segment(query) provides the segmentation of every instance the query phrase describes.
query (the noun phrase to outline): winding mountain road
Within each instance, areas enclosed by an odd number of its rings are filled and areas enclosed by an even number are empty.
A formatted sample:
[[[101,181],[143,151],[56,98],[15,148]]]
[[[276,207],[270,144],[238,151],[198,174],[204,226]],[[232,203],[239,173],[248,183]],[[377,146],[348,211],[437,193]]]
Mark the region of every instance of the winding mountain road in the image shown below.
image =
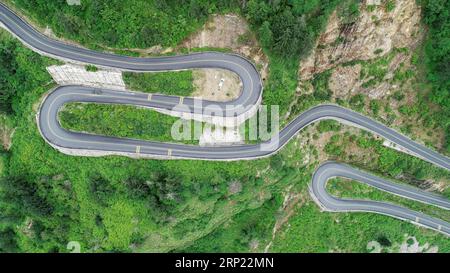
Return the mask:
[[[69,131],[61,127],[57,118],[59,109],[66,103],[77,102],[124,104],[144,107],[160,110],[172,110],[176,106],[180,112],[192,114],[199,110],[203,115],[206,109],[212,109],[208,115],[221,112],[223,116],[228,117],[244,114],[260,103],[262,91],[261,79],[254,65],[246,59],[237,55],[211,52],[177,56],[150,58],[137,58],[98,52],[70,45],[47,37],[37,31],[30,25],[0,2],[0,21],[4,27],[29,47],[38,53],[67,61],[129,71],[146,72],[200,68],[220,68],[232,71],[239,75],[243,85],[241,96],[233,101],[225,102],[201,101],[199,106],[193,98],[184,98],[155,94],[151,95],[137,92],[122,91],[81,86],[61,86],[50,92],[43,102],[38,115],[39,129],[45,141],[54,147],[69,154],[78,151],[93,151],[119,154],[160,157],[175,159],[228,160],[255,159],[271,155],[277,151],[302,129],[313,122],[324,119],[333,119],[354,125],[379,135],[409,152],[439,167],[450,170],[450,159],[418,143],[374,120],[348,109],[335,105],[322,105],[311,108],[298,116],[280,131],[277,141],[269,141],[257,144],[214,147],[188,145],[103,136]],[[379,213],[409,221],[450,235],[450,227],[449,223],[392,204],[369,201],[337,199],[326,193],[325,186],[329,178],[339,176],[356,180],[395,194],[446,209],[450,208],[449,200],[414,188],[396,184],[338,163],[326,163],[317,169],[311,185],[311,195],[322,208],[332,211],[365,211]]]
[[[436,206],[448,210],[450,209],[450,201],[445,197],[428,192],[403,184],[395,183],[363,171],[356,169],[344,164],[333,162],[326,162],[319,166],[313,176],[313,180],[310,189],[311,195],[317,204],[326,211],[341,212],[370,212],[387,215],[438,231],[450,237],[450,223],[400,206],[383,202],[364,200],[345,199],[337,198],[329,194],[326,190],[327,183],[331,178],[340,177],[360,182],[383,191],[426,204]]]

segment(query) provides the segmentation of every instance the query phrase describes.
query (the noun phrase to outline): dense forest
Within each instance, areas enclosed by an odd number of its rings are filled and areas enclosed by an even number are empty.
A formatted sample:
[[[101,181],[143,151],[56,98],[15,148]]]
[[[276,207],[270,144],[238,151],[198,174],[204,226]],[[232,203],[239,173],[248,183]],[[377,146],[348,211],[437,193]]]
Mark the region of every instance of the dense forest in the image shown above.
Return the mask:
[[[424,12],[423,20],[429,28],[426,43],[426,52],[427,78],[432,84],[431,100],[441,106],[442,112],[443,125],[446,131],[447,136],[446,141],[446,149],[450,154],[450,39],[450,1],[442,0],[424,0],[422,4]]]
[[[84,251],[248,251],[248,245],[258,240],[260,252],[271,237],[287,188],[305,193],[316,163],[301,166],[307,154],[291,142],[281,153],[269,158],[254,161],[226,162],[133,160],[121,157],[89,158],[70,157],[59,153],[44,142],[36,128],[35,115],[38,100],[55,85],[45,67],[56,62],[32,52],[5,32],[0,33],[0,111],[16,129],[10,151],[1,151],[0,208],[0,252],[22,251],[39,252],[64,252],[68,241],[80,241]],[[58,35],[92,48],[144,48],[156,45],[174,46],[198,29],[212,13],[236,12],[247,19],[271,61],[271,74],[264,91],[266,102],[280,105],[285,112],[297,85],[298,60],[310,51],[332,12],[340,4],[349,23],[358,11],[358,1],[320,0],[216,0],[212,1],[202,0],[81,0],[82,6],[68,6],[65,0],[14,0],[14,5],[42,26],[49,25]],[[321,213],[314,203],[308,202],[294,216],[292,231],[301,231],[300,238],[287,234],[284,243],[275,242],[275,251],[329,251],[329,246],[335,244],[343,251],[365,251],[365,242],[379,238],[387,238],[391,241],[400,240],[406,231],[424,241],[444,245],[443,251],[450,251],[447,238],[383,216],[363,215],[334,215]],[[450,135],[450,45],[448,41],[450,27],[449,0],[423,0],[422,4],[427,32],[425,52],[427,78],[432,90],[427,98],[442,107],[440,122]],[[447,173],[421,160],[385,148],[380,141],[364,134],[360,136],[334,136],[325,148],[328,154],[340,159],[345,152],[345,145],[356,143],[374,158],[370,169],[393,179],[401,177],[420,182],[429,179],[448,179]],[[191,73],[167,76],[149,75],[146,79],[176,89],[183,83],[191,81]],[[340,125],[324,122],[317,126],[317,133],[332,132],[339,133]],[[328,93],[315,94],[317,102],[327,100]],[[312,81],[315,86],[324,85],[324,75]],[[356,97],[349,103],[357,105],[361,97]],[[152,113],[154,122],[158,120],[158,114]],[[192,92],[187,84],[183,92]],[[132,80],[133,75],[126,75],[126,80]],[[136,89],[146,84],[137,82]],[[447,148],[450,152],[450,143],[447,137]]]
[[[52,60],[47,60],[44,62],[42,58],[19,46],[20,44],[18,41],[7,37],[6,33],[1,33],[0,37],[2,40],[0,47],[0,113],[13,114],[13,113],[18,114],[23,108],[19,100],[20,96],[24,94],[25,90],[46,85],[49,81],[48,74],[44,71],[42,71],[42,67],[57,62]],[[28,76],[31,74],[35,75],[32,77]]]

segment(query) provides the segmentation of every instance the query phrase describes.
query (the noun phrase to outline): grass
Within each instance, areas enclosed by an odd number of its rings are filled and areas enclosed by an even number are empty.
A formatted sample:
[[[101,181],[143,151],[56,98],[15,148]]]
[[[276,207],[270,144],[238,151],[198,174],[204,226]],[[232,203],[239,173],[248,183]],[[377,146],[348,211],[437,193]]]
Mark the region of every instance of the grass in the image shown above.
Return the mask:
[[[103,135],[120,137],[171,142],[177,142],[173,138],[171,133],[172,127],[179,119],[147,109],[139,108],[132,106],[119,105],[70,103],[66,105],[59,113],[59,119],[62,127],[74,131],[85,132]],[[198,142],[196,140],[184,140],[181,142],[193,144]],[[186,121],[193,125],[194,121]]]
[[[329,79],[331,75],[332,70],[328,70],[319,74],[315,75],[311,82],[314,88],[314,98],[318,100],[325,101],[329,100],[331,97],[332,92],[330,90],[328,86]]]
[[[297,78],[298,60],[292,57],[289,61],[276,56],[269,55],[269,65],[270,75],[267,82],[264,83],[263,104],[268,106],[273,105],[278,105],[280,110],[280,117],[286,113],[295,95],[295,89],[298,83]]]
[[[389,53],[384,56],[375,59],[370,61],[365,62],[361,62],[362,66],[360,74],[360,79],[365,81],[364,82],[361,87],[369,88],[374,86],[382,81],[388,72],[388,67],[391,61],[400,50],[401,49],[394,49]],[[380,52],[375,54],[382,53]]]
[[[179,72],[170,72],[148,73],[137,73],[125,72],[123,75],[124,81],[128,89],[143,92],[154,93],[158,93],[167,95],[186,96],[190,96],[194,90],[193,83],[192,71],[181,71]]]
[[[217,253],[224,252],[250,252],[253,245],[253,251],[261,251],[263,247],[267,244],[270,237],[272,228],[275,223],[275,218],[273,217],[277,212],[278,207],[281,205],[276,198],[271,198],[264,203],[261,207],[244,211],[238,214],[229,221],[210,234],[198,240],[193,244],[181,251],[186,252],[213,252]],[[264,222],[260,220],[265,219]]]
[[[85,66],[86,71],[91,72],[96,72],[98,71],[98,67],[97,67],[94,65],[86,65],[86,68]]]
[[[215,5],[206,3],[196,7],[200,10],[191,10],[189,5],[181,6],[176,3],[158,3],[136,0],[126,3],[119,1],[111,3],[100,3],[88,0],[83,3],[83,9],[78,6],[70,6],[64,1],[50,3],[38,0],[32,3],[24,0],[8,1],[12,7],[16,7],[41,26],[49,26],[56,34],[76,41],[91,48],[96,48],[106,46],[117,48],[146,48],[160,44],[164,46],[172,46],[177,44],[204,24],[207,19],[209,13],[219,12]],[[219,6],[221,12],[229,12],[235,9],[232,5],[225,3]]]
[[[409,223],[386,216],[368,213],[337,213],[321,212],[315,203],[310,202],[297,209],[295,214],[289,221],[289,228],[285,227],[276,238],[270,251],[275,252],[368,252],[366,244],[373,240],[377,241],[381,238],[386,238],[391,242],[402,242],[405,234],[415,236],[422,245],[427,242],[433,245],[437,245],[440,252],[446,252],[450,251],[450,245],[446,236],[436,234],[436,232],[417,227]]]
[[[6,154],[2,152],[1,154],[0,152],[0,177],[1,177],[5,176],[7,168],[6,163],[7,165],[7,154]]]

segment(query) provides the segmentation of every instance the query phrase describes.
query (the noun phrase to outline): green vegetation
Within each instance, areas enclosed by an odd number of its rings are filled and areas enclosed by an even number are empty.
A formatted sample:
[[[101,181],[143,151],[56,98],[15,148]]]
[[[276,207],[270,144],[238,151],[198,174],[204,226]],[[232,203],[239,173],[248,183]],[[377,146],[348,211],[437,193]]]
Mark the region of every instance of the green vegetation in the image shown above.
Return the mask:
[[[395,8],[395,0],[389,0],[385,1],[385,10],[388,12],[390,12],[394,10]]]
[[[27,90],[39,87],[46,86],[50,80],[49,75],[42,68],[57,62],[48,59],[44,59],[20,46],[20,42],[12,38],[9,34],[4,31],[0,31],[0,40],[2,41],[0,49],[0,112],[8,114],[19,114],[23,109],[23,103],[19,98],[25,94]],[[30,97],[29,100],[36,100],[36,97]]]
[[[342,198],[348,198],[357,199],[378,201],[391,203],[399,205],[413,210],[422,212],[434,217],[442,219],[446,221],[450,221],[450,215],[449,211],[425,204],[396,196],[371,187],[365,184],[355,181],[338,178],[329,181],[327,185],[327,190],[333,195]]]
[[[160,44],[164,46],[171,46],[176,45],[189,34],[199,28],[206,20],[208,15],[217,12],[233,11],[237,9],[237,1],[219,1],[189,0],[177,1],[179,0],[157,1],[133,0],[128,1],[116,0],[83,0],[81,5],[69,5],[64,1],[55,1],[49,2],[45,0],[15,0],[14,4],[43,26],[49,25],[57,34],[67,38],[72,39],[94,48],[103,45],[116,48],[145,48]]]
[[[173,141],[171,134],[171,127],[178,118],[173,117],[146,109],[138,108],[132,106],[114,105],[99,105],[91,104],[73,103],[65,106],[59,113],[59,119],[63,127],[71,130],[111,136],[163,141]],[[156,93],[181,96],[187,96],[191,95],[193,91],[192,76],[192,71],[182,71],[180,72],[138,73],[124,72],[124,80],[128,89],[143,92]],[[182,141],[185,143],[194,144],[199,141]],[[194,126],[193,120],[190,126]],[[196,126],[202,126],[198,122]]]
[[[273,198],[271,198],[258,208],[245,211],[238,214],[226,225],[221,226],[214,232],[197,241],[189,247],[182,250],[185,252],[239,252],[260,251],[264,245],[268,243],[267,239],[271,237],[271,232],[275,222],[275,216],[280,205],[280,200]]]
[[[389,242],[392,246],[403,243],[405,233],[417,237],[417,228],[406,222],[397,221],[392,218],[376,214],[362,213],[321,213],[316,204],[312,200],[298,207],[289,221],[289,227],[280,230],[274,241],[270,250],[276,252],[327,252],[331,251],[346,252],[368,252],[367,243],[374,240],[383,243]],[[365,132],[359,135],[348,133],[336,135],[328,143],[335,148],[330,150],[335,160],[347,162],[364,170],[371,170],[378,175],[399,182],[409,181],[408,183],[418,187],[426,187],[428,179],[449,181],[449,173],[420,160],[394,151],[382,146],[382,141],[376,139]],[[334,195],[350,198],[361,198],[391,202],[429,213],[434,216],[449,219],[448,212],[425,205],[400,198],[371,188],[356,182],[342,181],[342,178],[330,181],[328,187]],[[448,252],[450,247],[445,236],[437,236],[434,232],[422,230],[419,240],[421,245],[427,242],[432,245],[438,245],[440,252]],[[353,144],[361,148],[360,155],[353,147],[352,152],[346,152]],[[445,190],[444,194],[448,196],[449,192]],[[336,153],[336,149],[341,151]]]
[[[37,129],[35,116],[39,100],[54,84],[44,68],[54,61],[38,56],[1,31],[0,44],[0,83],[2,111],[16,128],[11,149],[0,153],[0,251],[65,252],[68,241],[80,241],[83,251],[150,251],[157,252],[178,251],[261,252],[271,243],[270,252],[322,251],[366,251],[368,241],[400,242],[404,233],[416,236],[420,242],[439,246],[441,252],[450,252],[449,241],[443,236],[385,216],[361,213],[340,214],[324,213],[308,197],[307,186],[318,163],[317,149],[308,144],[302,150],[294,139],[281,152],[269,158],[253,161],[225,162],[137,160],[114,156],[99,158],[65,156],[44,142]],[[245,15],[258,35],[270,60],[270,76],[265,83],[264,104],[279,105],[283,115],[288,111],[297,87],[298,58],[308,51],[338,1],[248,1],[242,11],[240,2],[190,1],[84,1],[82,6],[67,6],[64,1],[56,2],[15,0],[18,6],[24,8],[30,16],[45,25],[49,24],[59,34],[92,47],[107,45],[118,48],[151,46],[156,44],[175,45],[204,22],[209,13],[234,10]],[[449,180],[448,173],[420,160],[383,147],[382,142],[367,135],[340,134],[343,126],[334,121],[323,121],[316,126],[319,133],[330,132],[334,134],[324,148],[333,158],[421,187],[429,180]],[[166,141],[170,139],[169,131],[173,118],[147,110],[126,106],[69,104],[59,115],[63,126],[76,130],[103,133],[112,135]],[[125,74],[125,80],[131,89],[178,95],[189,95],[192,91],[192,72],[148,74]],[[313,105],[331,99],[327,84],[330,72],[325,72],[311,80],[316,92],[310,95],[302,95],[290,111],[291,117]],[[440,117],[448,122],[445,112],[434,114],[420,106],[411,108],[414,113],[426,112],[422,121],[431,120],[431,126],[442,126],[435,121]],[[287,194],[298,196],[296,206],[280,209]],[[353,108],[363,107],[367,100],[362,95],[349,99]],[[367,67],[367,75],[380,78],[383,68]],[[347,2],[341,13],[352,15],[356,4]],[[363,159],[347,151],[355,146],[363,150]],[[445,106],[442,85],[440,91],[431,92],[443,97],[433,100]],[[382,106],[370,101],[370,108],[375,116]],[[230,187],[238,182],[242,188],[235,193]],[[275,223],[281,223],[274,237],[272,233]],[[401,93],[392,95],[397,101],[404,99]],[[309,138],[305,131],[299,138]],[[352,196],[360,194],[357,187]]]
[[[15,97],[18,108],[10,116],[16,127],[12,149],[2,156],[8,169],[2,172],[5,176],[0,179],[0,207],[3,215],[0,222],[1,242],[1,251],[64,252],[69,241],[79,241],[82,245],[82,251],[168,251],[192,242],[206,235],[237,213],[250,207],[254,209],[264,203],[266,196],[259,201],[254,199],[255,195],[265,184],[254,175],[268,166],[269,159],[251,162],[227,163],[219,162],[136,160],[120,157],[93,158],[73,157],[60,153],[44,142],[37,129],[34,116],[39,98],[53,86],[49,75],[45,71],[45,63],[50,60],[38,56],[16,42],[14,51],[2,51],[2,54],[10,54],[8,58],[19,63],[16,72],[27,76],[21,83],[24,87]],[[228,184],[233,181],[240,181],[243,185],[242,193],[228,195]],[[270,184],[279,180],[279,173],[270,175]],[[28,56],[35,62],[17,62],[22,59],[27,60]],[[67,106],[76,111],[77,104]],[[162,132],[152,127],[149,132]],[[9,43],[10,37],[0,43]],[[157,126],[164,124],[158,119]]]
[[[111,136],[163,141],[174,141],[171,135],[171,131],[172,125],[179,119],[173,117],[146,109],[131,106],[117,105],[99,105],[91,104],[73,103],[66,105],[59,113],[59,119],[63,128],[75,131],[92,133]],[[184,141],[184,143],[197,143],[193,141]],[[194,122],[192,121],[192,127]]]
[[[146,109],[131,106],[117,105],[100,105],[92,104],[72,103],[65,106],[59,113],[59,119],[63,127],[70,130],[112,136],[134,138],[147,140],[168,141],[174,141],[171,135],[171,130],[172,126],[178,118],[173,117]],[[180,96],[189,96],[193,93],[192,71],[182,71],[180,72],[138,73],[124,72],[124,80],[128,89],[143,92],[156,93]],[[195,145],[198,141],[190,140],[181,142]],[[203,126],[200,123],[196,122],[196,126]],[[191,129],[194,125],[194,121],[191,121]]]
[[[317,131],[320,133],[328,132],[332,131],[337,132],[341,130],[342,126],[340,123],[334,120],[322,120],[324,121],[320,121],[317,126]]]
[[[79,6],[69,6],[64,1],[51,3],[41,0],[30,1],[20,0],[13,3],[41,25],[49,25],[58,34],[67,38],[72,39],[92,48],[98,48],[104,46],[116,48],[143,48],[160,44],[164,46],[175,46],[184,38],[202,25],[206,21],[208,14],[230,12],[241,13],[247,18],[252,28],[258,35],[270,59],[271,69],[270,82],[265,86],[264,103],[268,105],[279,105],[283,115],[294,95],[297,80],[298,58],[308,53],[316,38],[325,25],[328,17],[338,4],[338,0],[328,1],[257,1],[253,0],[242,3],[238,1],[208,1],[200,0],[168,1],[151,1],[135,0],[126,2],[120,1],[98,1],[86,0]],[[145,87],[144,81],[150,76],[136,76],[134,80],[136,87]],[[180,92],[189,86],[183,85]],[[157,92],[162,90],[156,87]]]
[[[374,51],[374,54],[381,54],[383,51],[383,49],[379,49],[381,48],[377,49]]]
[[[450,153],[450,64],[450,44],[447,39],[450,35],[450,30],[449,26],[450,22],[450,1],[428,0],[421,1],[424,13],[423,18],[424,22],[429,28],[425,46],[425,63],[427,71],[427,79],[432,83],[432,91],[426,99],[438,104],[441,108],[439,115],[439,125],[446,130],[446,142],[445,146],[447,153]]]
[[[5,217],[0,220],[1,244],[2,251],[65,252],[68,241],[80,241],[83,251],[175,251],[179,250],[200,251],[262,251],[269,241],[278,210],[288,186],[293,192],[305,192],[315,166],[299,167],[298,162],[304,158],[307,151],[296,148],[294,142],[289,143],[282,152],[270,158],[260,160],[230,163],[222,162],[137,160],[119,157],[92,158],[67,156],[55,150],[45,143],[38,132],[34,117],[38,100],[51,86],[40,87],[30,84],[36,81],[35,75],[44,75],[42,82],[47,83],[52,81],[42,66],[33,73],[29,73],[23,84],[28,87],[16,99],[22,108],[10,115],[17,127],[13,140],[13,146],[6,157],[8,169],[5,177],[0,180],[0,206]],[[334,229],[351,230],[356,224],[373,218],[363,215],[350,216],[352,220],[336,226],[330,214],[320,213],[315,204],[308,202],[290,220],[291,230],[296,230],[298,219],[313,219],[321,223],[320,230],[330,231]],[[305,245],[298,249],[318,251],[336,247],[355,251],[360,250],[366,239],[376,238],[372,232],[366,232],[358,243],[355,237],[341,236],[347,240],[332,242],[317,238],[316,247],[311,247],[314,237],[294,241]],[[388,218],[390,234],[400,236],[405,230],[423,240],[428,240],[430,233],[407,224]],[[281,241],[276,236],[272,251],[290,251],[286,241]],[[9,58],[16,59],[24,54],[36,55],[18,44],[19,50]],[[229,186],[237,181],[243,185],[239,193],[230,193]],[[299,233],[317,231],[319,226],[303,225]],[[326,122],[323,130],[337,130],[338,125],[333,122]],[[437,243],[445,249],[446,245],[439,237],[432,233]],[[49,61],[45,58],[36,56],[36,63]],[[76,104],[67,106],[78,112]],[[30,63],[22,63],[23,68],[29,68]],[[102,113],[108,113],[111,109],[105,108]],[[222,240],[232,237],[232,241]]]
[[[98,70],[98,68],[94,65],[87,65],[86,67],[86,71],[91,72],[97,72]]]
[[[349,101],[350,106],[358,111],[362,111],[364,106],[365,106],[365,96],[362,94],[359,94],[352,96]]]
[[[365,88],[369,88],[374,86],[382,81],[385,77],[388,71],[389,65],[394,57],[403,49],[395,49],[385,56],[380,57],[370,61],[364,62],[359,62],[362,66],[360,74],[360,79],[365,81],[361,86]],[[377,54],[379,53],[374,52]]]
[[[438,235],[434,232],[421,229],[421,234],[419,237],[417,232],[418,228],[409,223],[400,221],[386,216],[369,213],[322,213],[315,203],[309,202],[296,210],[289,222],[290,227],[281,231],[275,239],[272,246],[271,251],[276,252],[291,252],[295,253],[302,252],[368,252],[367,244],[374,240],[379,242],[387,240],[393,243],[401,243],[404,239],[404,234],[415,236],[421,244],[428,243],[439,246],[439,252],[450,252],[450,247],[447,242],[449,240],[444,236]]]
[[[276,55],[298,59],[298,57],[303,56],[312,48],[314,41],[326,23],[328,17],[336,7],[339,1],[284,1],[265,1],[249,0],[244,10],[244,14],[258,34],[264,47],[275,53]]]
[[[286,113],[289,105],[293,98],[295,93],[295,89],[297,85],[297,74],[298,64],[294,59],[286,60],[280,57],[274,56],[270,58],[270,76],[266,82],[265,81],[263,96],[263,105],[279,105],[280,112],[280,116]]]
[[[413,226],[409,223],[396,220],[390,217],[366,213],[327,213],[321,212],[317,205],[307,196],[307,187],[313,169],[300,168],[299,175],[289,178],[287,185],[293,185],[295,189],[290,194],[300,193],[300,200],[292,206],[292,211],[284,211],[276,210],[280,205],[281,200],[269,200],[260,208],[239,213],[217,230],[183,250],[187,252],[203,252],[207,251],[220,252],[234,252],[263,251],[270,243],[269,252],[327,252],[331,251],[350,252],[368,252],[367,243],[374,240],[382,243],[388,241],[393,245],[402,242],[405,234],[415,236],[421,244],[428,243],[439,247],[439,252],[448,252],[450,246],[445,236]],[[449,217],[448,212],[437,211],[426,206],[376,191],[367,192],[366,187],[357,182],[354,187],[347,182],[339,184],[331,180],[332,193],[339,191],[339,195],[351,198],[363,198],[393,202],[416,209],[424,209],[437,217]],[[366,147],[365,154],[370,155],[373,146],[377,141],[366,133],[354,139],[362,146]],[[274,217],[279,221],[284,218],[288,214],[293,214],[286,223],[276,231],[276,236],[272,239],[271,229],[264,228],[267,221],[273,225]],[[282,153],[280,158],[273,161],[281,161],[284,168],[299,161],[299,157],[291,158],[287,152],[292,146],[291,142]],[[393,153],[389,156],[400,157],[398,161],[408,158],[416,162],[422,162],[424,169],[428,169],[430,165],[386,148],[384,149]],[[248,234],[254,234],[253,239],[248,241]],[[282,178],[276,185],[281,185],[285,183]],[[442,172],[437,168],[433,168],[432,171]],[[374,161],[375,170],[378,163]],[[403,173],[406,177],[410,177],[407,173]],[[383,175],[392,178],[389,174]],[[366,170],[366,165],[361,167]],[[276,188],[271,191],[276,193]]]
[[[403,68],[403,64],[401,64],[400,67],[394,73],[393,81],[395,82],[399,82],[401,85],[407,80],[413,77],[415,72],[410,69],[405,69]]]
[[[365,169],[381,174],[384,176],[389,176],[394,178],[401,177],[405,180],[409,180],[415,186],[422,187],[427,184],[426,178],[437,180],[446,180],[450,179],[449,173],[441,168],[436,167],[417,158],[409,156],[403,153],[396,152],[395,150],[388,148],[383,145],[383,140],[379,140],[371,136],[365,132],[359,135],[348,133],[342,134],[334,134],[325,146],[325,150],[332,158],[342,162],[348,162]],[[354,145],[365,150],[359,151],[347,151]]]
[[[223,1],[186,0],[180,1],[150,1],[136,0],[124,2],[119,0],[109,1],[100,1],[86,0],[80,5],[69,6],[63,1],[49,3],[44,0],[15,0],[14,4],[25,11],[32,18],[42,25],[49,25],[58,34],[94,48],[104,45],[116,48],[145,48],[160,44],[164,46],[172,46],[176,45],[205,22],[209,14],[220,12],[243,12],[255,30],[261,29],[260,34],[264,43],[265,47],[283,56],[299,56],[307,53],[313,44],[314,40],[325,24],[329,14],[334,10],[339,1],[275,1],[269,2],[252,0],[245,3],[236,0]]]
[[[344,151],[344,146],[340,144],[342,137],[339,135],[333,135],[330,139],[330,141],[325,145],[324,150],[324,151],[330,155],[335,156],[341,156]]]
[[[183,96],[188,96],[192,94],[193,90],[193,84],[192,71],[182,71],[178,72],[170,72],[148,73],[137,73],[125,72],[123,76],[128,89],[142,92],[157,93],[170,95]]]
[[[345,0],[338,8],[338,14],[344,24],[350,24],[354,23],[359,16],[360,15],[359,6],[359,1],[349,0]]]
[[[330,100],[332,93],[328,86],[329,79],[331,75],[332,70],[329,70],[315,75],[312,81],[312,84],[314,88],[314,97],[316,100],[323,101]]]
[[[381,102],[377,100],[371,100],[370,103],[370,108],[374,116],[377,116],[379,114],[381,107]]]

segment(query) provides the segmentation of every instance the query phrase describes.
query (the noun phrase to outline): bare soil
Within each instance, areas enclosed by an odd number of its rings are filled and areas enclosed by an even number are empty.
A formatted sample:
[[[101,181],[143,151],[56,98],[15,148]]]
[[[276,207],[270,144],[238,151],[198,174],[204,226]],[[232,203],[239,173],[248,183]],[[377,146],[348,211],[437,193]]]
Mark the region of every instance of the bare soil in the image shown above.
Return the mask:
[[[232,14],[226,14],[224,15],[213,15],[203,28],[196,33],[187,38],[177,49],[177,51],[187,48],[189,50],[195,48],[223,48],[228,49],[237,54],[243,55],[251,60],[256,66],[264,81],[268,73],[268,59],[264,54],[255,36],[249,29],[248,23],[240,16]],[[196,88],[194,95],[200,97],[211,100],[220,101],[230,100],[239,97],[241,90],[241,86],[239,77],[233,73],[217,69],[203,69],[194,72],[194,84]],[[223,81],[221,89],[217,88]]]
[[[6,119],[6,117],[2,116],[0,116],[0,140],[4,150],[9,150],[12,144],[12,137],[14,133],[15,129],[13,128],[11,128]]]
[[[228,101],[239,97],[242,91],[242,84],[239,77],[234,73],[226,70],[220,69],[197,69],[193,71],[194,85],[194,90],[193,97],[209,100],[218,101]]]

